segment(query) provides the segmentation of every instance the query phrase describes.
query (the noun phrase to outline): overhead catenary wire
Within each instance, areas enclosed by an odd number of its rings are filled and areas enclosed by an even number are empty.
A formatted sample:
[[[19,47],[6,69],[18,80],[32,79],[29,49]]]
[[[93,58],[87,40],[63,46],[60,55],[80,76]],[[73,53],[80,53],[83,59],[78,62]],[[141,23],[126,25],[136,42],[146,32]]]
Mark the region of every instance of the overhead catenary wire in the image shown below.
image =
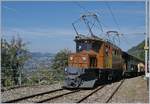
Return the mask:
[[[85,11],[85,12],[90,13],[87,9],[82,6],[81,6],[79,2],[75,1],[74,3],[80,8]]]
[[[120,32],[121,30],[121,29],[118,23],[112,10],[111,7],[108,2],[105,2],[105,3],[107,7],[110,12],[110,14],[111,14],[115,24]],[[126,43],[130,45],[130,44],[124,35],[124,34],[121,35],[125,38],[122,39],[124,39]]]
[[[121,31],[120,27],[118,23],[112,10],[108,2],[105,2],[105,3],[107,7],[110,12],[110,14],[111,14],[115,24],[116,24],[117,28]]]
[[[112,9],[108,2],[105,2],[106,6],[110,12],[111,15],[115,24],[119,31],[122,31],[121,30],[121,29],[114,14]],[[85,12],[90,14],[92,12],[88,12],[90,11],[88,10],[83,6],[79,4],[81,3],[77,2],[74,2],[78,7],[85,11]],[[105,26],[104,23],[101,22],[95,18],[95,19],[98,23],[99,26],[98,27],[100,26],[101,31],[103,32],[102,24],[104,27],[108,27],[109,26]],[[122,35],[124,40],[128,45],[132,45],[131,44],[128,40],[124,35],[123,33]],[[90,25],[90,29],[92,27],[93,28],[96,24],[95,23],[91,23],[92,25],[91,27]],[[98,15],[102,15],[98,12],[97,13]],[[88,22],[90,23],[90,21]],[[121,32],[119,32],[119,33],[120,33]]]
[[[90,14],[92,13],[85,8],[86,7],[81,6],[79,2],[74,2],[77,6],[86,12]],[[96,15],[93,15],[94,19],[97,21],[102,32],[103,32],[103,29],[101,23]],[[91,24],[93,25],[93,23]],[[99,14],[99,13],[98,12],[98,14]],[[90,22],[90,21],[89,20],[89,22]],[[95,24],[95,23],[94,22],[94,24]],[[94,26],[92,26],[92,27],[93,27]]]
[[[102,32],[103,32],[103,29],[101,23],[98,18],[97,15],[95,18],[97,21],[100,27]]]

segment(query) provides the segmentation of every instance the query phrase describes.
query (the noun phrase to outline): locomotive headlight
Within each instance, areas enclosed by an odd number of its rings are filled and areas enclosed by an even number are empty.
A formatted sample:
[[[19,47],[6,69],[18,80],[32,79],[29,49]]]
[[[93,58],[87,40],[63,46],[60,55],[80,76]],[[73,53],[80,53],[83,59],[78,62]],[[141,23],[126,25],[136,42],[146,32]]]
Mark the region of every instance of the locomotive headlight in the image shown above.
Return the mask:
[[[73,58],[74,57],[70,56],[70,60],[73,60]]]
[[[65,68],[65,72],[67,72],[67,68]]]
[[[86,61],[86,57],[82,57],[82,60],[85,61]]]

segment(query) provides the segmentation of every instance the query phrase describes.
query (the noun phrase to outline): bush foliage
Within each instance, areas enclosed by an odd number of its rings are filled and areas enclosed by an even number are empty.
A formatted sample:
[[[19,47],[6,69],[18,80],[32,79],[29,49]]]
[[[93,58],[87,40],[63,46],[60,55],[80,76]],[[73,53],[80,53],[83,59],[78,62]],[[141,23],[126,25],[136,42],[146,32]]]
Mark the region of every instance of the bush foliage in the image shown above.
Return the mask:
[[[51,70],[53,71],[53,75],[54,79],[55,80],[59,81],[64,79],[64,70],[65,68],[68,64],[68,55],[72,52],[67,49],[64,49],[62,50],[56,54],[53,60],[52,59],[52,63]]]
[[[6,41],[6,39],[2,38],[1,39],[1,70],[2,78],[1,76],[2,80],[1,79],[2,83],[2,86],[8,86],[17,85],[21,83],[19,79],[22,74],[22,70],[21,70],[24,64],[24,63],[29,57],[28,51],[26,47],[26,43],[24,43],[20,37],[15,38],[14,36],[10,42]]]

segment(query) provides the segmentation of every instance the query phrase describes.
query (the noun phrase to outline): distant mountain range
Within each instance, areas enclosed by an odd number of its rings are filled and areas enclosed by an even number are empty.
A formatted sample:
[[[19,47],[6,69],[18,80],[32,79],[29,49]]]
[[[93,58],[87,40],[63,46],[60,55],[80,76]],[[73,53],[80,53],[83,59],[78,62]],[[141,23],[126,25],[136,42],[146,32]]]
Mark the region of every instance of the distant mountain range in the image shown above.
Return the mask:
[[[52,60],[55,55],[55,54],[50,53],[46,53],[34,52],[30,52],[31,57],[24,65],[25,72],[26,71],[31,72],[29,71],[34,71],[40,68],[45,68],[50,69],[51,63]]]
[[[47,53],[35,52],[33,52],[29,53],[33,56],[31,57],[52,57],[56,54],[51,53]]]

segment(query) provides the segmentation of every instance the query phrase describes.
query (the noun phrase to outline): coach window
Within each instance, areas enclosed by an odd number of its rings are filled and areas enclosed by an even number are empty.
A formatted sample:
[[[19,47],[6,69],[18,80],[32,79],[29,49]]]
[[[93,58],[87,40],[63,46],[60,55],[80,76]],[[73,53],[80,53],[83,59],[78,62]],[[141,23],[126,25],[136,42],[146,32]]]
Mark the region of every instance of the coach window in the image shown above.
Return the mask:
[[[112,49],[112,55],[115,55],[115,51],[116,50]]]

